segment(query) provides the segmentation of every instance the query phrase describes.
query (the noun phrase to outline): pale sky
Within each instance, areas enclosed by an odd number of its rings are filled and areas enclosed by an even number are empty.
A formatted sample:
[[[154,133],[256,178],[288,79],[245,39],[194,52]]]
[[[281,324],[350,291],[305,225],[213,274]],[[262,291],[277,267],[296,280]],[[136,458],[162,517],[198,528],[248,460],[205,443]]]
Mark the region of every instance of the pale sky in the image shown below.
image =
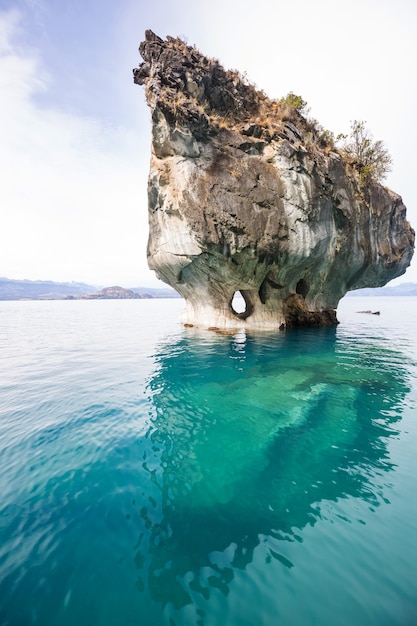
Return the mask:
[[[238,69],[271,97],[278,98],[292,91],[307,100],[311,115],[332,132],[349,132],[351,119],[365,120],[375,139],[382,139],[393,157],[393,171],[384,183],[403,197],[411,224],[417,229],[416,151],[417,141],[417,80],[417,3],[413,0],[203,0],[0,0],[0,277],[87,282],[95,285],[164,286],[146,266],[146,243],[148,234],[146,189],[150,148],[150,119],[142,88],[132,84],[132,69],[141,61],[137,49],[148,27],[161,36],[180,36],[209,56],[215,56],[228,69]],[[417,257],[405,275],[394,282],[417,282]]]

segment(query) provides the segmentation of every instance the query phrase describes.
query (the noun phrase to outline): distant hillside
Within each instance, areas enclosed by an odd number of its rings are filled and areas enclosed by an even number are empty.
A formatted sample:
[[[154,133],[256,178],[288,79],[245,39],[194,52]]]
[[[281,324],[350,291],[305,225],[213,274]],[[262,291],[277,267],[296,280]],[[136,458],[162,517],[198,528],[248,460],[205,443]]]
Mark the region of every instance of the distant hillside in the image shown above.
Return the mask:
[[[150,288],[132,287],[131,290],[141,295],[141,297],[148,298],[180,298],[181,296],[175,290],[170,287],[160,288],[162,289],[156,288]]]
[[[32,299],[41,300],[62,299],[70,295],[76,296],[94,291],[98,288],[97,287],[83,283],[72,282],[62,283],[50,281],[15,280],[2,277],[0,280],[0,300],[11,300]]]
[[[139,299],[144,297],[136,293],[131,290],[123,288],[119,286],[112,286],[90,293],[80,295],[76,296],[66,296],[65,299]]]
[[[68,300],[81,299],[116,299],[175,298],[180,296],[174,290],[168,287],[159,289],[138,287],[127,289],[117,286],[100,289],[99,287],[83,283],[71,282],[59,283],[61,282],[45,281],[15,280],[2,277],[0,280],[0,300],[59,300],[64,299]]]
[[[417,296],[417,283],[404,283],[399,285],[393,286],[388,286],[377,288],[370,288],[360,289],[352,291],[347,294],[348,297],[365,296]]]

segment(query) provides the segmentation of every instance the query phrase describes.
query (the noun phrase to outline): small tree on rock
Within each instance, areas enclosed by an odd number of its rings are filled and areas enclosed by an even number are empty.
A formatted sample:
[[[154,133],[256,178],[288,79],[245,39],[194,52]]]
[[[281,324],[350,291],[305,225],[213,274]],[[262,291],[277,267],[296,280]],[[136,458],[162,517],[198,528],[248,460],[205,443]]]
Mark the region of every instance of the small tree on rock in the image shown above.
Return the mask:
[[[342,151],[346,157],[350,160],[357,170],[359,174],[360,184],[362,187],[371,182],[378,182],[385,178],[391,169],[392,163],[392,159],[386,148],[381,140],[374,141],[371,133],[366,127],[365,122],[356,120],[351,123],[351,132],[349,136],[341,135],[337,138],[344,140]]]
[[[307,106],[307,102],[299,95],[294,94],[293,92],[289,92],[286,96],[280,99],[280,103],[285,105],[292,109],[293,109],[300,113],[304,111]]]

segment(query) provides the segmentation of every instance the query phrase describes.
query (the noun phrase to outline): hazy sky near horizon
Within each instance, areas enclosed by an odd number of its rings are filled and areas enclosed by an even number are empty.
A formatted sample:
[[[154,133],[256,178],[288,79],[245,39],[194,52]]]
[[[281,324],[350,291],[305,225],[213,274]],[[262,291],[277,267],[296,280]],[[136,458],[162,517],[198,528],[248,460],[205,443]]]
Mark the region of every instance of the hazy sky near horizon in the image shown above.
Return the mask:
[[[148,269],[146,261],[147,221],[147,179],[150,150],[150,116],[145,103],[143,89],[133,84],[131,69],[141,63],[137,49],[147,27],[161,36],[181,36],[204,53],[217,58],[226,68],[239,70],[271,97],[278,98],[293,90],[308,102],[311,116],[336,133],[349,131],[351,119],[365,120],[375,139],[382,139],[392,155],[394,167],[385,183],[403,197],[412,226],[417,227],[416,153],[417,139],[417,82],[415,78],[417,61],[417,5],[415,0],[235,0],[117,0],[0,0],[0,159],[1,173],[0,196],[1,218],[0,276],[61,281],[81,281],[98,285],[163,286]],[[406,274],[395,282],[417,281],[417,258]]]

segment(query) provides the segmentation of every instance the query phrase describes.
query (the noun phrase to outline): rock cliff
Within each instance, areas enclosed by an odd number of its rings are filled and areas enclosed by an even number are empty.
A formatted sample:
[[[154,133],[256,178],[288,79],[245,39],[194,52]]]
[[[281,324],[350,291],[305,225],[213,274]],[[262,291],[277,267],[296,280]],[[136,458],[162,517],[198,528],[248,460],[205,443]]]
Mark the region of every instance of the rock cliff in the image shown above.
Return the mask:
[[[144,62],[134,71],[134,82],[145,86],[147,102],[152,113],[152,149],[148,189],[149,221],[148,264],[160,278],[179,292],[187,300],[183,321],[200,326],[223,328],[270,328],[337,323],[335,308],[347,291],[365,287],[377,287],[404,273],[413,255],[414,233],[406,219],[406,209],[400,196],[377,183],[362,185],[352,164],[336,150],[316,123],[306,119],[288,99],[273,101],[244,80],[237,71],[225,71],[216,60],[204,57],[199,51],[172,37],[163,40],[148,30],[139,49]],[[243,296],[246,310],[238,312],[232,301],[237,291]]]

